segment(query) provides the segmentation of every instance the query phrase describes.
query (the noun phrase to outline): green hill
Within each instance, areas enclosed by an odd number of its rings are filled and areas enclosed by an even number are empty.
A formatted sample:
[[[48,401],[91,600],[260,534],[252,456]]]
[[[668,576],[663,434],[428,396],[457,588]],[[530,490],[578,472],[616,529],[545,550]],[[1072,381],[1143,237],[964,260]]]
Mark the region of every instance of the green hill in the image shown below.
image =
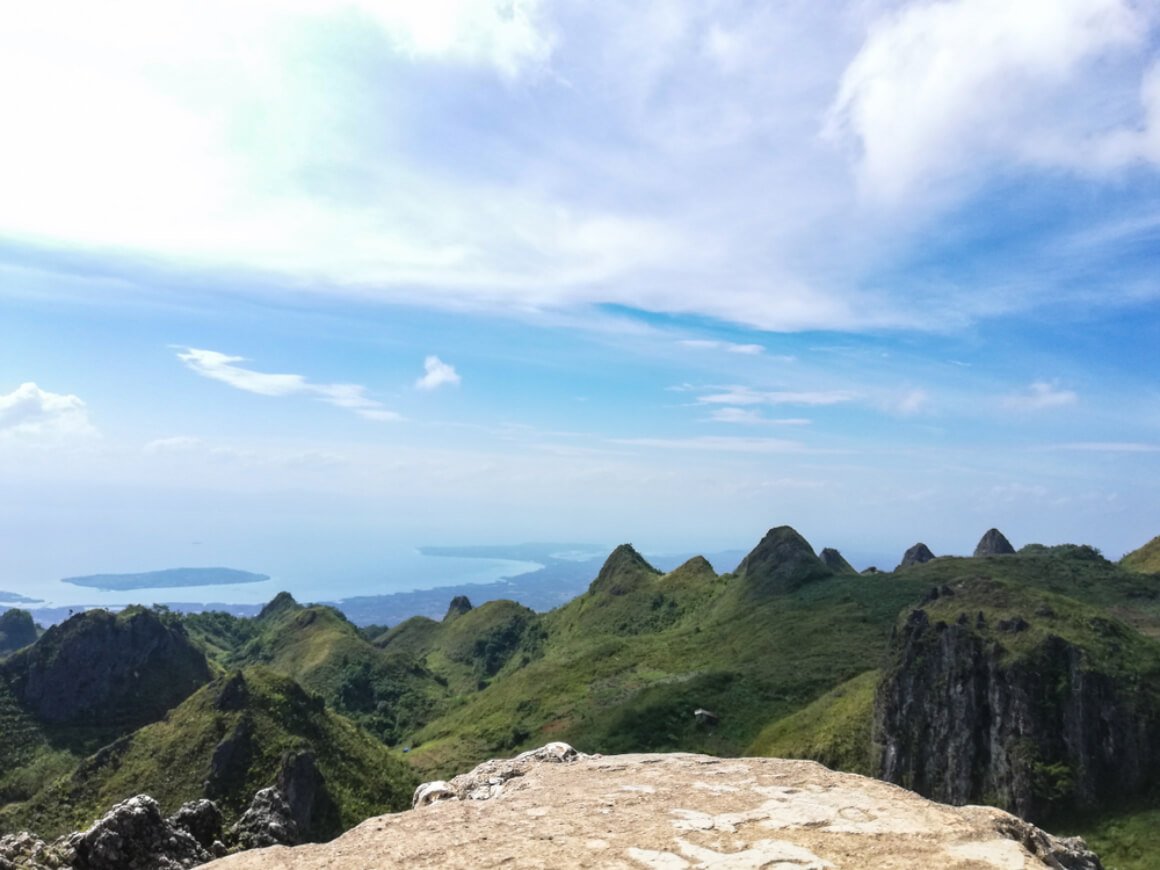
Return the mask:
[[[321,698],[305,691],[292,680],[260,667],[221,676],[171,711],[165,720],[142,728],[89,756],[70,774],[61,777],[22,804],[12,805],[0,812],[0,830],[30,829],[46,838],[86,826],[113,804],[143,791],[157,799],[167,814],[184,802],[203,795],[216,801],[229,823],[239,816],[258,789],[274,784],[290,759],[308,752],[318,776],[306,835],[311,839],[328,839],[370,816],[407,807],[417,781],[412,771],[370,734],[326,708]]]
[[[1141,547],[1127,554],[1121,559],[1119,564],[1124,568],[1135,572],[1156,574],[1160,572],[1160,536],[1157,536]]]

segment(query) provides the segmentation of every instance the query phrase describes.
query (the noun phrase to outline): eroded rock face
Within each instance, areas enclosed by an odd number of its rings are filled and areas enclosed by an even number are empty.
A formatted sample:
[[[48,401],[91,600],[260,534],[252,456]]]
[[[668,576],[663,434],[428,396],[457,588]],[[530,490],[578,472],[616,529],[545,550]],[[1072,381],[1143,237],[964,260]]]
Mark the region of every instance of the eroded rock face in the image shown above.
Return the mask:
[[[249,807],[238,821],[230,828],[230,838],[240,849],[253,849],[276,845],[292,845],[300,842],[300,833],[290,806],[285,797],[275,786],[257,791]]]
[[[1015,550],[1007,538],[997,528],[992,528],[985,533],[974,550],[973,557],[979,557],[1015,554]]]
[[[466,775],[428,790],[447,799],[420,801],[413,811],[370,819],[331,843],[241,853],[207,865],[215,870],[309,870],[339,867],[605,867],[626,868],[769,867],[819,870],[936,867],[958,870],[1010,867],[1100,870],[1099,860],[1078,841],[1057,839],[998,809],[940,805],[885,782],[834,772],[812,762],[771,759],[723,759],[691,754],[607,756],[577,756],[569,763],[542,763],[526,753],[521,759],[488,762]],[[545,760],[570,758],[560,745],[540,751]]]
[[[68,835],[48,844],[27,833],[10,835],[0,839],[0,868],[31,870],[183,870],[203,864],[214,856],[185,829],[164,818],[156,801],[147,795],[138,795],[116,805],[88,830]],[[205,817],[204,808],[190,812]]]
[[[1106,801],[1143,791],[1160,765],[1160,744],[1154,736],[1157,715],[1134,685],[1096,667],[1085,650],[1051,633],[1015,657],[1000,644],[1032,627],[1022,615],[996,621],[989,636],[983,612],[964,609],[954,621],[933,618],[922,608],[912,611],[891,640],[891,662],[875,700],[875,744],[881,747],[879,773],[883,778],[939,801],[955,804],[986,802],[1001,805],[1022,817],[1040,822],[1063,810],[1091,810]],[[1126,642],[1109,624],[1109,645]],[[1049,611],[1033,619],[1048,620]]]
[[[905,552],[901,561],[895,570],[899,570],[916,565],[925,563],[934,560],[935,556],[931,550],[924,543],[920,542],[910,548]]]

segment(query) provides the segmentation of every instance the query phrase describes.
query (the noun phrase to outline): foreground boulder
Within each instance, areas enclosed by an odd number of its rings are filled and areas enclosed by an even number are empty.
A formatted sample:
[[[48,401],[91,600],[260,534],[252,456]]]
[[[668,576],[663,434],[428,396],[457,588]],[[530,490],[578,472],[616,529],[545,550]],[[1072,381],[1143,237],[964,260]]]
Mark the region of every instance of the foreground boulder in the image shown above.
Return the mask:
[[[207,865],[215,870],[300,870],[345,867],[620,867],[624,868],[769,867],[832,870],[839,868],[1042,868],[1099,870],[1101,862],[1078,841],[1055,838],[1000,810],[978,806],[954,808],[931,802],[893,785],[831,770],[813,762],[761,758],[725,759],[693,754],[582,756],[557,743],[539,752],[546,764],[527,754],[511,761],[490,761],[465,776],[416,793],[416,810],[372,818],[330,843],[265,849],[234,855]]]
[[[210,827],[217,808],[185,805],[173,819],[164,818],[156,801],[147,795],[138,795],[116,805],[90,828],[47,843],[25,832],[0,838],[0,869],[47,870],[180,870],[201,865],[213,856],[185,827],[175,821],[180,816],[184,824],[193,820],[204,829],[208,817]]]

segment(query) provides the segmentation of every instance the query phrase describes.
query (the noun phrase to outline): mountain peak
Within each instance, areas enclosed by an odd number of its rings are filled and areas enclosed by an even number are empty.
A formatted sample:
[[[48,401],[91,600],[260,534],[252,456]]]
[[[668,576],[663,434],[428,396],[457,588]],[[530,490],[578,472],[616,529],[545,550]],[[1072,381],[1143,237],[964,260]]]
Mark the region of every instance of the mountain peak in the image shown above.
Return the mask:
[[[257,618],[260,620],[275,616],[287,611],[296,610],[301,609],[302,605],[299,604],[289,592],[281,591],[269,602],[260,611]]]
[[[841,574],[850,575],[858,573],[856,569],[847,561],[837,549],[827,547],[822,550],[819,555],[820,560],[835,574]]]
[[[1120,565],[1128,570],[1143,573],[1160,573],[1160,536],[1157,536],[1141,547],[1125,555],[1120,561]]]
[[[790,526],[784,525],[769,530],[760,542],[739,564],[735,573],[751,586],[764,592],[780,593],[792,591],[812,580],[832,575],[832,571],[815,553],[809,542]]]
[[[605,592],[615,595],[623,595],[639,585],[642,580],[650,579],[661,573],[646,561],[631,545],[626,543],[616,547],[606,560],[596,578],[589,587],[589,592]]]
[[[932,551],[924,543],[920,542],[907,549],[900,563],[895,570],[897,570],[928,562],[936,558]]]
[[[454,597],[451,601],[442,622],[447,623],[472,610],[473,606],[467,596],[461,595]]]
[[[983,535],[975,549],[973,556],[978,557],[1015,554],[1015,550],[1007,538],[996,528],[991,528]]]

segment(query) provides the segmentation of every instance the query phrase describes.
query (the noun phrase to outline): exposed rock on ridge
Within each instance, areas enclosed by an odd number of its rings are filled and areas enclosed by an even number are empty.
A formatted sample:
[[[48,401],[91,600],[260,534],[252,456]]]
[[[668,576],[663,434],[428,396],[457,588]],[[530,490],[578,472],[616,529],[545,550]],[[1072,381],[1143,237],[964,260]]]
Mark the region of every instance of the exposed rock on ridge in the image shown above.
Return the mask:
[[[820,552],[819,557],[824,564],[835,574],[852,575],[858,574],[857,570],[847,561],[837,549],[827,547]]]
[[[0,676],[6,677],[16,697],[42,721],[57,724],[89,724],[100,721],[126,730],[156,720],[211,679],[205,655],[192,644],[180,623],[163,622],[152,610],[132,608],[117,614],[102,610],[85,611],[50,629],[33,645],[12,655],[0,668]]]
[[[521,772],[493,788],[491,781],[520,760],[487,763],[467,776],[476,783],[457,799],[422,802],[417,810],[370,819],[331,843],[244,852],[207,865],[214,870],[316,870],[339,867],[618,867],[622,868],[769,867],[810,869],[943,867],[954,870],[1012,867],[1099,870],[1100,862],[1080,841],[1057,839],[1008,814],[989,807],[949,808],[880,781],[833,772],[815,763],[764,758],[725,759],[689,754],[582,756],[567,764],[523,763]],[[561,752],[558,743],[545,761]]]
[[[975,549],[973,554],[976,558],[980,557],[1015,554],[1016,550],[1005,536],[997,528],[992,528],[983,535]]]
[[[895,570],[899,570],[916,565],[928,562],[936,558],[932,551],[923,543],[920,541],[906,551],[900,563]]]
[[[1082,611],[1058,614],[1044,602],[1026,601],[1016,613],[983,611],[991,602],[1014,596],[1016,591],[983,580],[951,590],[933,591],[922,609],[911,610],[892,638],[891,662],[875,699],[874,743],[880,748],[880,776],[931,798],[953,804],[992,802],[1030,820],[1042,821],[1061,811],[1089,811],[1109,801],[1143,791],[1160,767],[1160,712],[1149,686],[1157,679],[1154,649],[1132,630]],[[1081,643],[1060,635],[1075,632],[1077,622],[1089,638]]]
[[[795,530],[788,526],[780,526],[770,530],[750,553],[742,560],[735,572],[751,590],[759,594],[776,594],[790,592],[813,580],[831,576],[832,572],[821,559],[816,556],[810,544]]]

